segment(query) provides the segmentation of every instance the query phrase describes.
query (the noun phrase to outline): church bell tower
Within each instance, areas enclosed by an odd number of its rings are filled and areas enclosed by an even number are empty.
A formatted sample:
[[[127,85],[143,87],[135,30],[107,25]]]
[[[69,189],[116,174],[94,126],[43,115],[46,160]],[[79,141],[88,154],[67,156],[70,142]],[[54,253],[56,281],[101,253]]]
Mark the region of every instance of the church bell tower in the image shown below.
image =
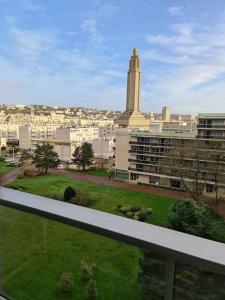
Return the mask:
[[[117,124],[122,127],[134,128],[138,128],[149,129],[149,122],[140,111],[140,86],[141,78],[140,59],[136,48],[134,48],[133,53],[130,59],[128,74],[127,83],[127,91],[126,106],[126,110],[122,114],[117,121]]]

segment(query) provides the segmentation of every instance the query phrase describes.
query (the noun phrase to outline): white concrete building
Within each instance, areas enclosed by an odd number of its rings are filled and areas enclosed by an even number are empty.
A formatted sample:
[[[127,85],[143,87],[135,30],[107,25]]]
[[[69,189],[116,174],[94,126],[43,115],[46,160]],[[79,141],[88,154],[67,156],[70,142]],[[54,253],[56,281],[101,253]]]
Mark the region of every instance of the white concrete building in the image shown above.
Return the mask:
[[[55,134],[56,139],[65,140],[63,141],[72,142],[91,142],[91,141],[99,138],[99,128],[97,127],[74,127],[70,128],[57,128],[56,131],[56,136]]]
[[[20,126],[19,129],[19,145],[21,148],[28,149],[33,147],[33,140],[42,140],[54,139],[55,137],[56,127],[54,126]]]
[[[115,143],[115,139],[113,138],[109,139],[103,139],[101,140],[97,139],[92,141],[92,145],[94,153],[94,156],[97,158],[103,158],[108,159],[113,157],[114,155]]]

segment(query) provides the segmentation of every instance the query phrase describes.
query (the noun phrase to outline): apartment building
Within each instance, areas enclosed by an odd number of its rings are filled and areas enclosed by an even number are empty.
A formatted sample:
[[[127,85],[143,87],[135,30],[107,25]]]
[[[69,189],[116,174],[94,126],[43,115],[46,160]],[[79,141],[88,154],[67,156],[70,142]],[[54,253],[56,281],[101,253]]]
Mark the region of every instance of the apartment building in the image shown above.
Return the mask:
[[[198,137],[200,138],[215,139],[213,138],[220,139],[225,139],[225,112],[224,114],[216,113],[210,114],[199,114],[198,117],[198,127],[197,125],[198,131]]]
[[[139,183],[160,186],[175,189],[193,189],[195,184],[195,180],[198,180],[200,187],[205,190],[202,193],[213,196],[216,192],[220,197],[224,197],[225,193],[225,126],[222,130],[222,118],[225,122],[225,115],[221,114],[216,116],[211,114],[206,116],[201,114],[199,119],[197,139],[193,133],[153,133],[141,131],[128,130],[118,131],[116,137],[116,157],[115,161],[116,177],[134,183]],[[210,132],[206,134],[208,127],[202,129],[202,123],[205,119],[208,123],[215,127]],[[220,120],[219,124],[215,126],[215,120]],[[218,139],[218,127],[220,134]]]
[[[19,126],[15,124],[10,124],[0,123],[0,136],[4,138],[8,141],[18,141],[19,139]]]
[[[151,121],[149,127],[150,132],[159,132],[157,133],[166,132],[185,133],[197,133],[197,121],[172,121],[168,122],[164,121]]]
[[[20,126],[19,129],[19,145],[21,148],[28,149],[33,147],[36,140],[47,140],[54,139],[56,134],[56,128],[58,127],[52,126]]]
[[[114,155],[115,143],[115,139],[113,138],[110,138],[106,139],[96,139],[92,141],[92,145],[94,153],[94,156],[97,158],[101,158],[108,159],[113,157]]]

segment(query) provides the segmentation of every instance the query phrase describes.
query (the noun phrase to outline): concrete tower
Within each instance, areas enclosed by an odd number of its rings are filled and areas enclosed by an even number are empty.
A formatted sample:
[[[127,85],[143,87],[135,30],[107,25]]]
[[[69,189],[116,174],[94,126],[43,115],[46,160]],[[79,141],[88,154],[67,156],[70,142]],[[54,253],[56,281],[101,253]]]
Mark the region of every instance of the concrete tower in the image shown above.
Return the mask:
[[[166,106],[162,108],[162,120],[167,122],[171,121],[171,108],[168,106]]]
[[[130,60],[128,73],[127,84],[126,112],[125,110],[117,121],[117,124],[123,127],[148,129],[149,125],[149,120],[145,119],[144,115],[140,112],[140,84],[141,78],[140,59],[136,48],[134,48],[133,51],[133,55],[132,55]]]

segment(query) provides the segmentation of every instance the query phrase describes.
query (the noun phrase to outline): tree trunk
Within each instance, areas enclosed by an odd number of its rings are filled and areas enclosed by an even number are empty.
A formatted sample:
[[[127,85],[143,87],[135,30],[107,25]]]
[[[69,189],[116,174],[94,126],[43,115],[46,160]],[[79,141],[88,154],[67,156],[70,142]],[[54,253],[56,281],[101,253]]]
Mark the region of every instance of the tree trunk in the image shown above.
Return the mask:
[[[85,171],[85,163],[82,164],[83,171]]]
[[[45,171],[44,173],[47,174],[48,170],[48,166],[47,168],[46,166]]]

